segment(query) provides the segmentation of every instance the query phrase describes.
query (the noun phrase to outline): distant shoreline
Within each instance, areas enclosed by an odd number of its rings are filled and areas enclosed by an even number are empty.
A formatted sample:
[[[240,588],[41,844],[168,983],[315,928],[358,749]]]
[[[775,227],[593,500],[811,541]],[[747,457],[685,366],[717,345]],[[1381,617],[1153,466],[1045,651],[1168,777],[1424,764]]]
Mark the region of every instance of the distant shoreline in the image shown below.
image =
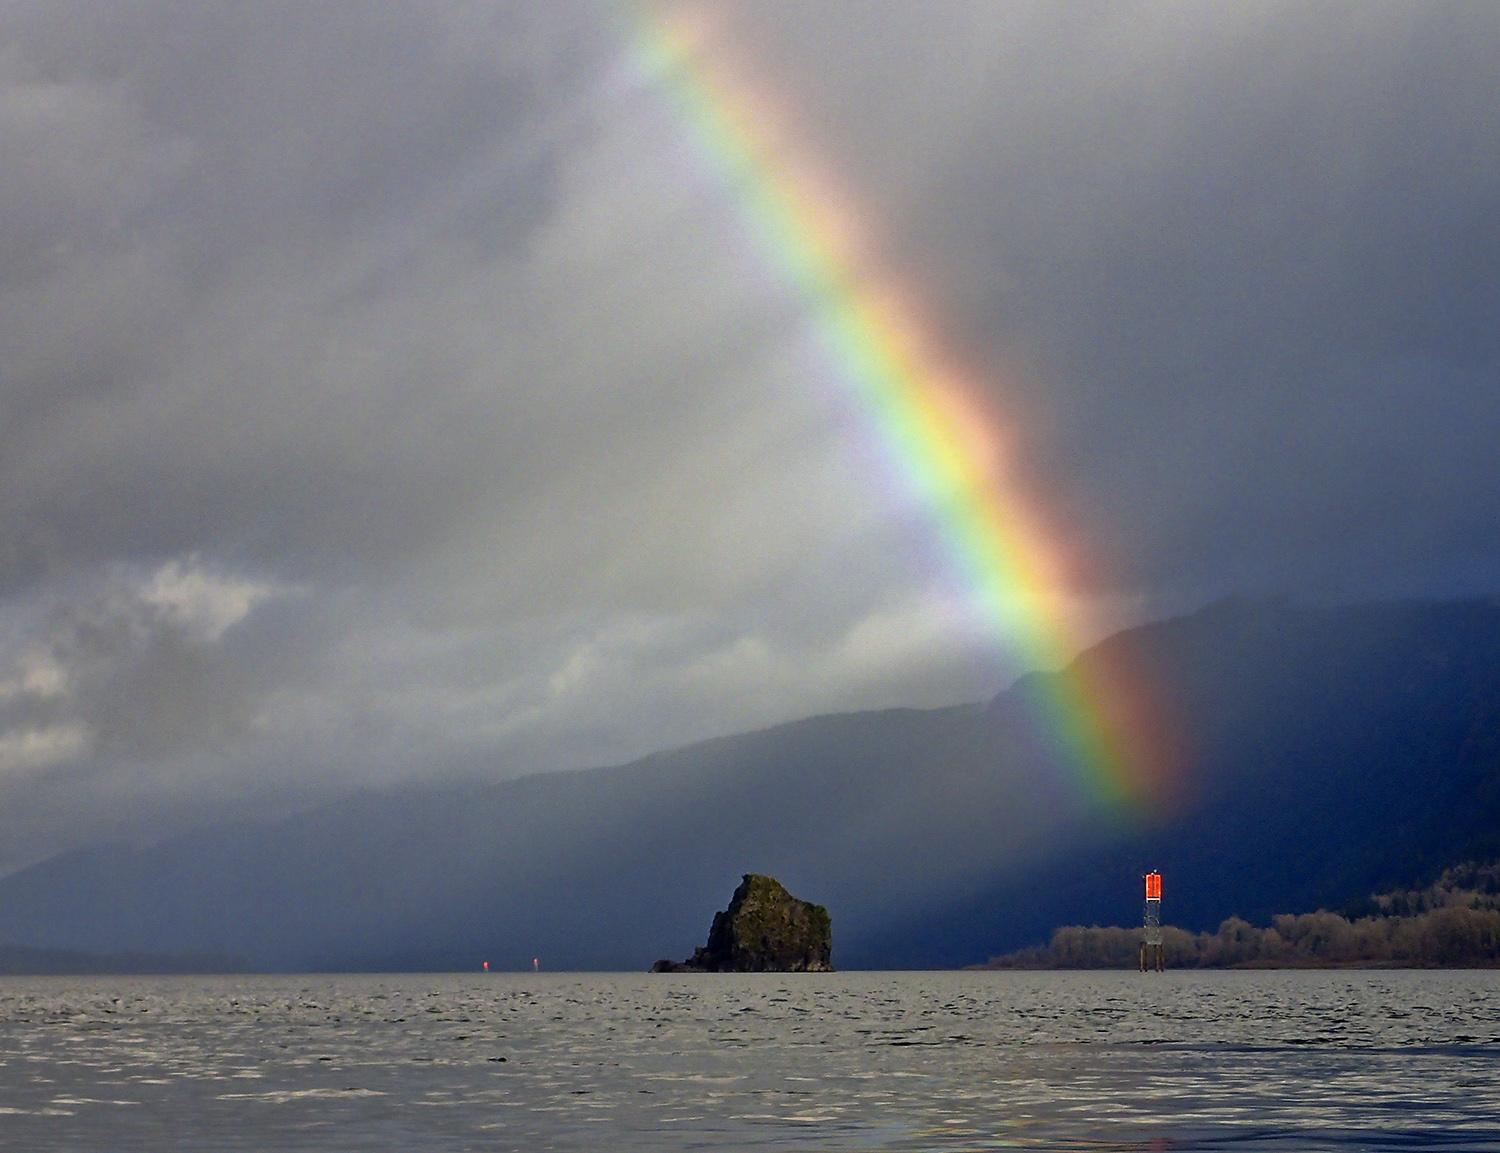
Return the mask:
[[[98,953],[30,946],[0,945],[0,976],[142,976],[247,974],[253,971],[242,958],[212,954]]]
[[[1500,959],[1486,962],[1441,963],[1423,963],[1359,961],[1322,962],[1312,961],[1253,961],[1222,965],[1204,965],[1200,964],[1173,966],[1169,960],[1165,968],[1181,971],[1224,972],[1301,971],[1444,971],[1467,970],[1483,971],[1500,969]],[[1079,966],[1032,964],[1010,964],[987,962],[963,967],[960,971],[975,972],[1116,972],[1137,970],[1137,965],[1107,965]]]

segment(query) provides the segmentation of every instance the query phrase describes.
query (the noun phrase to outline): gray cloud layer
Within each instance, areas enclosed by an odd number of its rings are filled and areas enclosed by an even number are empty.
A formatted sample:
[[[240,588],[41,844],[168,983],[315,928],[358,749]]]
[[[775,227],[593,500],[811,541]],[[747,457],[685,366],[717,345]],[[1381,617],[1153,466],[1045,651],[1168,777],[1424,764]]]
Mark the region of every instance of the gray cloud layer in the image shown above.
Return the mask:
[[[145,836],[228,804],[283,804],[361,781],[589,763],[823,709],[958,699],[995,689],[1014,667],[976,630],[925,514],[900,488],[809,338],[808,319],[749,242],[735,205],[632,59],[630,21],[593,5],[16,4],[0,20],[0,847],[0,867],[90,835]],[[1499,10],[1490,5],[1005,5],[717,5],[720,32],[797,116],[797,129],[873,212],[888,256],[926,284],[949,334],[994,369],[993,403],[1016,422],[1028,483],[1098,560],[1086,590],[1117,624],[1235,591],[1347,596],[1494,591],[1500,568],[1500,326]]]

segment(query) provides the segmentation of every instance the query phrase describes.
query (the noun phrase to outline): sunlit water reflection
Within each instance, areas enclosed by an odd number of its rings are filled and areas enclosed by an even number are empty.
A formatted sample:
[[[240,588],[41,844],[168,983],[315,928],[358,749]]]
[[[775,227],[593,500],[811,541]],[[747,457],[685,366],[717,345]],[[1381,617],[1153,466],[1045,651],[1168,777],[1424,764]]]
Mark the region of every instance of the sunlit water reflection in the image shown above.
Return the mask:
[[[1427,1148],[1500,1150],[1500,973],[1173,973],[875,973],[781,976],[499,974],[122,979],[0,979],[0,1148],[7,1150],[368,1150],[818,1149],[853,1150]]]

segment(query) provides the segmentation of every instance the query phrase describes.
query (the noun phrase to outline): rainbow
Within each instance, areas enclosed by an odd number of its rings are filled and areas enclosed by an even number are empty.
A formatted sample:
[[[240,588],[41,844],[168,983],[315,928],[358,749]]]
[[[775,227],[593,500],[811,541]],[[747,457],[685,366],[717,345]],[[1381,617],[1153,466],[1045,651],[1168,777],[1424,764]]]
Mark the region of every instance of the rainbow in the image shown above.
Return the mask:
[[[1123,812],[1145,807],[1163,782],[1153,763],[1160,736],[1137,674],[1100,649],[1082,662],[1076,610],[1068,610],[1057,552],[1003,475],[999,422],[926,319],[917,294],[878,264],[851,199],[807,159],[756,85],[746,83],[702,25],[657,13],[638,23],[636,60],[655,88],[669,99],[696,148],[733,193],[768,263],[809,306],[828,356],[885,445],[896,469],[932,510],[943,540],[983,618],[1024,663],[1040,670],[1056,670],[1040,703],[1046,729],[1055,735],[1084,795]]]

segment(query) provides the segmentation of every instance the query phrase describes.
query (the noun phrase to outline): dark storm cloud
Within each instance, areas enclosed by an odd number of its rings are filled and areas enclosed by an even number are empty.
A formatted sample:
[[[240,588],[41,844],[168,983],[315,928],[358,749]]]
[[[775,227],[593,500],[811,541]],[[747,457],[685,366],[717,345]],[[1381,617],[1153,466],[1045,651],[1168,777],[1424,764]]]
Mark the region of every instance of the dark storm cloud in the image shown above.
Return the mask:
[[[1499,80],[1486,63],[1500,39],[1500,14],[1492,5],[1260,5],[960,7],[860,21],[851,7],[809,9],[819,34],[792,20],[752,20],[763,53],[797,57],[785,70],[852,167],[864,166],[905,230],[903,245],[936,272],[972,336],[1030,366],[1010,401],[1044,421],[1030,461],[1114,562],[1101,576],[1173,608],[1228,591],[1280,590],[1344,596],[1493,590],[1500,566],[1488,542],[1500,539],[1500,470],[1489,441],[1499,422],[1500,262]],[[916,93],[886,82],[902,55],[934,65]],[[838,50],[840,28],[860,29]]]
[[[259,804],[427,772],[502,772],[607,761],[684,740],[828,709],[963,699],[1000,686],[1013,661],[975,631],[928,515],[900,487],[724,188],[633,57],[631,17],[597,5],[6,4],[0,26],[0,819],[2,865],[104,830],[136,837],[254,794]],[[1114,624],[1237,590],[1356,594],[1493,590],[1496,576],[1500,335],[1497,10],[1490,6],[1027,6],[954,3],[720,5],[714,28],[796,114],[796,131],[870,210],[884,255],[925,284],[946,331],[993,369],[994,402],[1016,423],[1024,479],[1070,536],[1100,558],[1086,591]]]
[[[20,173],[21,196],[3,198],[7,236],[25,236],[27,251],[5,266],[7,382],[3,440],[8,517],[2,581],[26,581],[49,567],[234,544],[301,564],[395,547],[389,524],[411,525],[466,486],[423,438],[440,439],[471,413],[434,413],[423,388],[443,391],[454,375],[440,318],[425,311],[412,252],[473,251],[465,216],[483,215],[493,245],[521,242],[546,207],[549,158],[534,140],[547,101],[544,33],[515,11],[480,20],[410,5],[343,19],[302,5],[188,5],[40,7],[6,22],[11,39],[7,173]],[[346,532],[320,551],[333,520],[364,522],[366,533]],[[389,313],[407,309],[408,338],[390,336]],[[424,460],[421,477],[389,468],[406,455]],[[471,170],[483,168],[488,183],[474,191]]]

